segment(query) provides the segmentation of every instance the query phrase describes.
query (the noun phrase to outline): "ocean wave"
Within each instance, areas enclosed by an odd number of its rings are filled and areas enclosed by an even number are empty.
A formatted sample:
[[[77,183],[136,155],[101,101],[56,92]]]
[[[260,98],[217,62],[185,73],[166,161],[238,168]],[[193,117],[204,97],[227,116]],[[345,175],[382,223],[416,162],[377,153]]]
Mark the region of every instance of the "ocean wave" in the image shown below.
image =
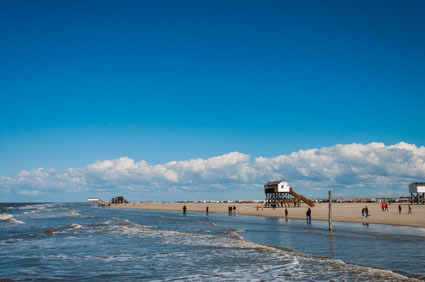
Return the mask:
[[[22,213],[24,214],[32,214],[40,212],[37,210],[31,210],[33,211],[28,211]]]
[[[234,231],[228,233],[232,236],[232,237],[237,239],[242,240],[244,239],[243,236],[242,236],[236,232]]]
[[[55,205],[53,204],[30,204],[32,205],[27,205],[17,208],[20,209],[24,209],[22,210],[28,209],[32,209],[43,210],[47,208],[52,207]]]
[[[53,229],[49,229],[44,232],[44,234],[51,235],[51,234],[55,234],[60,232],[60,229],[58,228],[51,228]],[[31,234],[34,236],[38,236],[40,234]]]
[[[76,217],[81,216],[77,211],[78,210],[73,209],[69,211],[68,214],[72,216],[78,216]]]
[[[142,225],[129,221],[131,220],[125,219],[121,220],[120,220],[118,224],[110,226],[111,227],[114,229],[121,230],[125,230],[129,232],[134,232],[147,231],[151,229],[153,227],[151,226],[146,225]]]
[[[16,223],[20,224],[24,224],[25,222],[15,219],[14,216],[6,213],[2,213],[1,215],[0,213],[0,220],[2,221]]]
[[[83,276],[88,277],[86,266],[90,264],[89,269],[93,271],[93,277],[102,277],[103,270],[111,272],[125,280],[136,280],[163,281],[172,280],[195,281],[227,281],[231,280],[244,281],[263,281],[268,280],[293,281],[410,281],[407,276],[388,270],[351,264],[336,259],[300,253],[292,249],[263,244],[244,239],[239,233],[245,230],[237,228],[213,225],[207,233],[198,224],[193,226],[187,225],[176,230],[161,230],[158,221],[145,221],[151,225],[139,224],[143,220],[106,217],[96,217],[97,220],[84,221],[79,218],[70,218],[67,213],[62,213],[68,222],[58,221],[63,225],[33,230],[39,238],[28,238],[23,242],[29,244],[21,252],[26,260],[32,246],[36,246],[33,257],[37,259],[42,258],[47,265],[51,260],[53,265],[63,271],[65,265],[74,265],[82,271],[75,275],[75,280]],[[55,276],[56,280],[69,278],[65,273],[63,277]],[[13,244],[21,248],[25,245],[20,242]],[[72,248],[87,243],[84,248]],[[111,247],[102,248],[112,241]],[[0,240],[1,247],[8,245]],[[9,219],[11,215],[7,216],[3,213],[5,219]],[[71,237],[77,240],[65,241]],[[59,232],[67,235],[57,236]],[[119,243],[119,247],[114,246],[115,242]],[[165,227],[172,229],[174,225]],[[11,251],[14,246],[8,246]],[[67,260],[74,263],[67,264]],[[105,270],[105,263],[109,267]]]
[[[364,266],[349,264],[337,259],[330,258],[300,253],[291,249],[266,245],[246,240],[235,231],[229,231],[230,237],[223,237],[207,234],[188,233],[178,231],[149,229],[142,225],[136,224],[128,220],[121,220],[118,225],[109,226],[111,231],[118,232],[122,235],[131,235],[149,237],[158,245],[180,246],[205,247],[209,250],[215,250],[212,256],[225,255],[233,259],[251,256],[254,262],[249,263],[250,269],[242,267],[239,272],[237,268],[227,272],[216,269],[212,276],[208,276],[208,280],[244,280],[244,276],[249,280],[255,279],[266,280],[296,280],[305,281],[330,280],[343,281],[348,280],[405,281],[413,280],[407,276],[388,270]],[[173,277],[177,280],[198,280],[204,276],[189,276],[185,275],[180,277]],[[256,260],[262,266],[251,269]]]
[[[84,228],[83,227],[81,224],[74,223],[68,226],[60,227],[59,227],[48,229],[42,233],[46,234],[44,235],[49,235],[61,233],[67,233],[71,230]],[[31,234],[34,236],[38,236],[41,234]]]
[[[0,220],[7,220],[14,217],[12,216],[14,215],[11,215],[6,213],[2,213],[1,215],[0,213]]]

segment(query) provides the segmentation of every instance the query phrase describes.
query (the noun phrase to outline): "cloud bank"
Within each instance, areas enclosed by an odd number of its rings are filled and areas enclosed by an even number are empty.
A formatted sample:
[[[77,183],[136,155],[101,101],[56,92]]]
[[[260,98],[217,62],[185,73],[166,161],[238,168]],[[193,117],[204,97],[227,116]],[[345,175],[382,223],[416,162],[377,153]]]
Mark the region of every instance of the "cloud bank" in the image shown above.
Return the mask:
[[[31,170],[23,170],[14,176],[0,176],[0,189],[5,193],[15,193],[28,196],[43,194],[48,191],[67,192],[83,192],[95,194],[104,191],[114,192],[119,191],[147,192],[154,193],[172,189],[196,191],[198,190],[214,192],[224,191],[230,187],[241,189],[256,189],[262,193],[261,187],[267,181],[284,177],[295,188],[307,192],[324,189],[337,189],[343,196],[348,191],[367,189],[377,196],[384,190],[393,189],[407,189],[406,185],[411,182],[425,180],[425,148],[402,142],[397,144],[387,146],[382,143],[356,144],[338,145],[316,149],[302,150],[286,155],[281,155],[274,157],[261,157],[251,158],[250,155],[234,152],[205,159],[193,159],[181,161],[173,161],[163,164],[152,165],[143,160],[139,161],[126,157],[111,160],[97,161],[83,168],[70,168],[60,172],[53,169],[38,168]]]

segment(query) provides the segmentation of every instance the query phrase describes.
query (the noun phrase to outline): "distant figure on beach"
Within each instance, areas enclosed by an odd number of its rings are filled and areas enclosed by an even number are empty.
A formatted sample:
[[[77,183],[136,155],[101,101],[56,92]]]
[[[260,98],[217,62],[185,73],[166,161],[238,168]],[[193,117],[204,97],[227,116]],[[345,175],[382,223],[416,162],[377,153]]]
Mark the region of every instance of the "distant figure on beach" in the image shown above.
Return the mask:
[[[306,218],[308,222],[311,222],[311,210],[309,207],[306,213]]]
[[[259,205],[257,205],[256,208],[257,211],[259,211]]]
[[[206,214],[210,213],[209,212],[209,206],[207,206],[206,209]]]
[[[386,202],[385,207],[385,211],[388,211],[388,204]]]
[[[232,206],[228,206],[228,211],[230,216],[232,213]]]
[[[186,214],[186,211],[187,209],[185,205],[183,207],[183,214]]]
[[[288,211],[286,207],[285,209],[285,216],[287,219],[288,215]]]
[[[233,213],[236,214],[236,206],[233,206]]]
[[[402,208],[400,204],[399,204],[398,208],[399,212],[399,214],[401,214]]]
[[[410,205],[408,205],[408,214],[412,214],[412,209]]]
[[[362,208],[362,217],[364,217],[365,213],[365,208]]]
[[[385,212],[385,203],[382,203],[381,207],[383,212],[384,210]]]
[[[365,217],[367,218],[369,215],[368,208],[366,205],[365,210]]]
[[[261,208],[263,212],[264,207],[262,203]]]

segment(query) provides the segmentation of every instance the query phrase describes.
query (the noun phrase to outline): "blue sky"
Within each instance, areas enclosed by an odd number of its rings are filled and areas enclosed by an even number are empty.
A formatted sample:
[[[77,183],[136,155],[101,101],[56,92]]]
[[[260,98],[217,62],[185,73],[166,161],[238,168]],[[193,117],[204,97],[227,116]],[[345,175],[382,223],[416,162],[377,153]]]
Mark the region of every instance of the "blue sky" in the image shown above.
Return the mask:
[[[333,147],[339,144],[367,144],[378,142],[390,146],[403,142],[418,147],[418,159],[423,160],[421,149],[425,142],[424,120],[425,88],[425,2],[419,1],[1,1],[0,6],[0,137],[0,184],[8,201],[39,199],[51,194],[51,200],[83,199],[97,192],[83,183],[80,193],[69,194],[66,190],[51,191],[48,184],[17,184],[13,181],[22,170],[86,168],[97,161],[114,160],[124,157],[154,165],[164,165],[169,162],[213,158],[235,152],[250,156],[251,165],[257,157],[272,158],[305,150]],[[263,198],[262,190],[243,190],[241,184],[255,188],[263,179],[246,179],[231,189],[195,189],[185,192],[189,183],[173,182],[175,194],[170,199],[197,194],[196,198],[235,197],[242,191],[250,198]],[[128,193],[138,201],[148,196],[154,200],[160,199],[161,189],[170,189],[170,183],[160,183],[157,190],[144,190],[133,183],[131,194],[124,179],[121,188],[111,188],[106,196]],[[335,179],[330,188],[339,187],[341,195],[376,194],[376,184],[369,190],[344,190]],[[204,186],[224,185],[225,179],[208,179]],[[315,197],[320,195],[299,184],[299,188]],[[409,178],[425,178],[425,168]],[[396,186],[411,179],[396,180]],[[304,180],[294,176],[293,182]],[[385,186],[391,191],[392,182]],[[98,185],[109,185],[106,180]],[[17,193],[24,190],[37,192]]]

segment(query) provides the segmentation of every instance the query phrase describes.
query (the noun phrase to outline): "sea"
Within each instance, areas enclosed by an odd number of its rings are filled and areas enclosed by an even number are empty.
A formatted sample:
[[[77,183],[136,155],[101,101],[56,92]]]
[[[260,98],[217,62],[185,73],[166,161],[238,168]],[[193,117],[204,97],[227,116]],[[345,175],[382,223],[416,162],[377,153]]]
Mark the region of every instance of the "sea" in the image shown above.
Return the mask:
[[[132,281],[321,281],[425,281],[425,228],[342,222],[334,222],[333,231],[329,232],[327,222],[298,220],[214,213],[183,212],[104,208],[84,203],[1,203],[0,208],[0,280],[28,280],[95,281],[99,280]]]

